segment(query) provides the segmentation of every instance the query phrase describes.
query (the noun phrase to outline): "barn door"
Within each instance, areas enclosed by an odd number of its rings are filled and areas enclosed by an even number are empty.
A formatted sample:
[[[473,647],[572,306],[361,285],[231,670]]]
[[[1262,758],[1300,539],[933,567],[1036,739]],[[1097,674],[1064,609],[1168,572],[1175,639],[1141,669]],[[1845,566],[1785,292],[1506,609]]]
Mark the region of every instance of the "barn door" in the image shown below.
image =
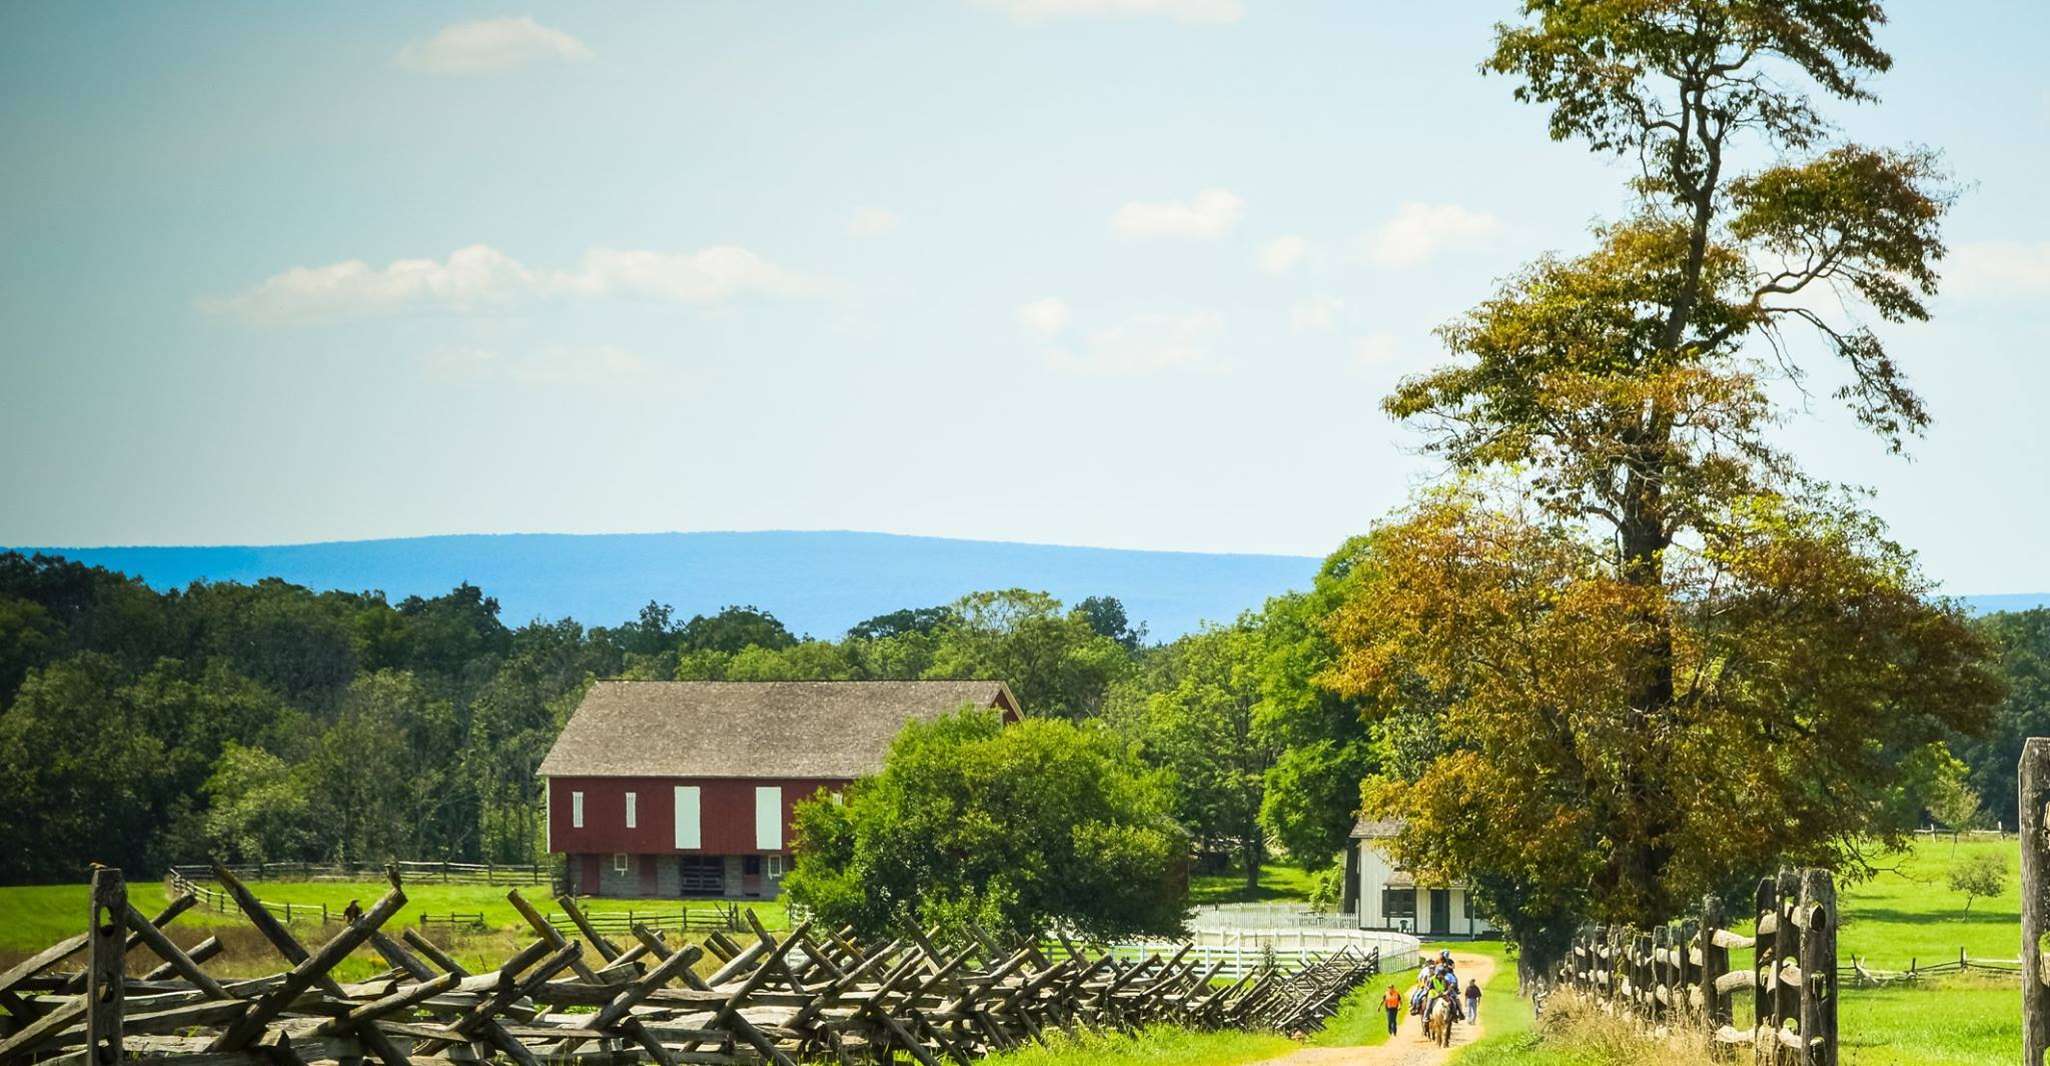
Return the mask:
[[[1450,890],[1433,888],[1430,892],[1430,920],[1429,933],[1438,935],[1449,934],[1451,930]]]

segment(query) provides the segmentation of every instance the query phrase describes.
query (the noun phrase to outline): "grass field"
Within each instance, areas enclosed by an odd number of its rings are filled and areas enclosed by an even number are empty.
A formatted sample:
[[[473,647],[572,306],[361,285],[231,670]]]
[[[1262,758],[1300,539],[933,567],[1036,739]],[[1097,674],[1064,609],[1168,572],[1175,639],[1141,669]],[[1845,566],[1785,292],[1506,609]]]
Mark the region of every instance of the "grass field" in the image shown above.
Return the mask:
[[[1298,1046],[1293,1040],[1270,1033],[1207,1033],[1157,1026],[1134,1034],[1097,1034],[1074,1040],[1059,1040],[1047,1047],[1034,1047],[985,1059],[992,1066],[1189,1066],[1235,1066],[1269,1059],[1289,1052]]]
[[[1308,901],[1312,890],[1312,876],[1295,865],[1271,862],[1262,867],[1257,888],[1247,889],[1242,873],[1192,877],[1190,888],[1190,903],[1200,905],[1218,903]]]
[[[422,915],[483,915],[484,928],[454,928],[437,923],[428,930],[436,942],[468,968],[491,969],[529,942],[525,923],[507,900],[508,886],[418,883],[406,885],[407,903],[386,925],[387,931],[418,924]],[[89,889],[81,884],[0,887],[0,968],[84,930]],[[226,951],[207,968],[224,976],[252,976],[277,970],[285,965],[241,915],[195,907],[166,928],[186,948],[210,934],[220,934]],[[367,907],[389,887],[383,882],[327,882],[262,882],[249,885],[259,898],[270,904],[312,905],[313,920],[294,919],[300,940],[316,943],[323,939],[317,908],[323,903],[338,917],[352,898]],[[630,900],[586,900],[581,904],[588,913],[676,914],[684,905],[681,901]],[[162,882],[130,882],[130,902],[147,915],[153,915],[167,904]],[[343,980],[366,977],[382,968],[369,952],[359,952],[336,970]],[[788,928],[787,908],[780,900],[748,903],[769,929]],[[544,914],[560,913],[546,885],[520,886],[521,894]],[[694,909],[709,909],[710,902],[693,902]]]
[[[1912,959],[1925,964],[1957,960],[1960,947],[1974,957],[2015,960],[2019,954],[2020,889],[2018,844],[2011,841],[1962,842],[1956,845],[1954,858],[1950,840],[1920,841],[1910,853],[1878,860],[1890,869],[1865,882],[1839,888],[1843,918],[1839,930],[1839,952],[1846,965],[1853,954],[1878,969],[1905,969]],[[1995,898],[1974,900],[1966,913],[1966,898],[1946,884],[1951,863],[1978,854],[1992,854],[2003,861],[2009,874],[2005,892]]]
[[[84,929],[88,894],[85,884],[0,887],[0,951],[34,951]],[[406,885],[407,903],[387,927],[417,924],[422,915],[482,915],[486,929],[506,931],[526,928],[507,898],[507,886],[423,884]],[[320,906],[324,902],[337,917],[352,898],[367,907],[388,888],[382,881],[359,883],[335,882],[261,882],[249,886],[266,903]],[[581,904],[588,913],[676,914],[686,905],[680,901],[642,900],[587,900]],[[162,882],[130,882],[128,893],[139,910],[151,915],[166,904]],[[177,919],[177,926],[213,926],[246,924],[239,915],[214,913],[198,907]],[[780,900],[746,903],[770,929],[788,927],[787,909]],[[547,885],[520,886],[520,892],[544,914],[559,913]],[[690,904],[697,911],[710,908],[709,901]]]

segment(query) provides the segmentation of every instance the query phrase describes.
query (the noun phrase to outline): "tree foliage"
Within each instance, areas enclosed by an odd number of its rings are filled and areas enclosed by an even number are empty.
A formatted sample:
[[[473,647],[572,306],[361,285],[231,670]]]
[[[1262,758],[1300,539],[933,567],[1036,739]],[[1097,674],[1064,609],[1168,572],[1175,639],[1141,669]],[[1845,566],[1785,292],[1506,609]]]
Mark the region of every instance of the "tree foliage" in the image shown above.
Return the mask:
[[[1059,926],[1096,939],[1179,931],[1186,892],[1187,838],[1172,816],[1167,786],[1106,729],[1035,718],[1005,728],[994,714],[972,709],[908,727],[893,745],[881,772],[850,787],[842,803],[822,794],[797,806],[797,864],[782,885],[793,898],[814,908],[824,925],[850,924],[866,936],[935,926],[962,930],[971,922],[990,930],[1030,935]]]
[[[426,858],[528,862],[540,858],[545,838],[536,769],[593,677],[759,680],[984,677],[1010,681],[1032,713],[1084,714],[1101,705],[1111,682],[1133,670],[1133,653],[1048,596],[1018,592],[982,594],[964,626],[962,605],[902,611],[872,619],[842,641],[798,640],[766,610],[737,606],[679,623],[671,607],[652,601],[623,625],[588,628],[568,619],[504,626],[496,600],[474,585],[391,603],[381,593],[316,592],[281,581],[204,583],[161,593],[123,575],[53,557],[0,553],[0,810],[0,882],[74,877],[89,859],[144,870],[209,854],[237,861]],[[1094,600],[1105,617],[1123,614],[1113,598]]]
[[[1980,853],[1953,862],[1948,872],[1947,883],[1951,890],[1963,894],[1966,900],[1963,910],[1967,915],[1975,898],[1989,898],[1999,896],[2006,890],[2008,875],[2006,863],[1999,855]]]
[[[1857,840],[1901,831],[1896,769],[1953,732],[1978,730],[1998,688],[1981,666],[1982,644],[1855,501],[1817,489],[1774,440],[1773,372],[1803,380],[1807,345],[1834,355],[1839,398],[1892,449],[1923,428],[1929,415],[1864,315],[1892,324],[1926,318],[1949,195],[1932,154],[1834,143],[1813,96],[1869,100],[1866,79],[1891,65],[1872,37],[1884,13],[1870,0],[1527,0],[1524,23],[1501,26],[1484,70],[1514,78],[1518,98],[1549,108],[1551,134],[1635,159],[1634,202],[1623,220],[1597,227],[1591,252],[1539,260],[1440,332],[1455,361],[1403,382],[1386,402],[1464,477],[1496,478],[1429,496],[1378,531],[1369,574],[1333,623],[1343,654],[1332,684],[1367,701],[1409,752],[1367,790],[1370,808],[1409,819],[1396,851],[1431,874],[1485,883],[1544,923],[1583,908],[1607,919],[1652,923],[1736,873],[1775,861],[1855,861]],[[1816,310],[1820,291],[1857,310],[1837,317]]]
[[[1207,628],[1166,646],[1149,666],[1152,675],[1132,697],[1131,706],[1109,715],[1121,731],[1137,740],[1140,756],[1150,765],[1169,771],[1174,813],[1193,838],[1198,853],[1237,858],[1249,888],[1256,886],[1266,851],[1261,814],[1267,774],[1274,764],[1276,752],[1256,728],[1256,711],[1260,695],[1256,650],[1260,632],[1250,617],[1233,626]]]
[[[2017,770],[2024,742],[2031,736],[2050,736],[2050,607],[1995,614],[1980,621],[1979,632],[1997,648],[2001,673],[2009,686],[2003,699],[1994,709],[1991,726],[1982,736],[1959,735],[1952,745],[1969,769],[1970,780],[1992,816],[2010,825],[2016,824],[2019,800]]]

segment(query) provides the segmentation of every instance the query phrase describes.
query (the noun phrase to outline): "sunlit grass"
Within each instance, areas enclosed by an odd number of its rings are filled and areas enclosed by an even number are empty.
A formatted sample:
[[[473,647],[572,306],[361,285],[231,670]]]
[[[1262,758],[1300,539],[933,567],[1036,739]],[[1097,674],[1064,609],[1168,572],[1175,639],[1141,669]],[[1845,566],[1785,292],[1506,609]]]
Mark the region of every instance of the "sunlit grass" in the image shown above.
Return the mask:
[[[1294,1041],[1271,1033],[1243,1032],[1197,1032],[1169,1027],[1152,1027],[1136,1033],[1090,1033],[1074,1038],[1055,1035],[1048,1047],[1036,1047],[983,1059],[992,1066],[1193,1066],[1235,1066],[1280,1056],[1298,1047]]]
[[[1211,904],[1241,902],[1270,902],[1309,901],[1314,885],[1314,877],[1295,865],[1271,861],[1262,867],[1257,888],[1248,889],[1242,871],[1226,875],[1208,875],[1191,878],[1190,902],[1194,904]]]

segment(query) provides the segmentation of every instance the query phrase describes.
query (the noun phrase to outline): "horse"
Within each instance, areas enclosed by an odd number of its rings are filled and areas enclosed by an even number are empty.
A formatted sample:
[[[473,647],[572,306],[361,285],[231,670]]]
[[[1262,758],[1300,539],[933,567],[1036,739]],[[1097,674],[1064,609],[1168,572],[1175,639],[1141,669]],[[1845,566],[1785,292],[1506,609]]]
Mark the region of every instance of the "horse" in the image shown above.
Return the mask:
[[[1434,1040],[1441,1046],[1449,1046],[1453,1021],[1453,1011],[1450,995],[1434,995],[1426,1006],[1425,1033],[1427,1039]]]

